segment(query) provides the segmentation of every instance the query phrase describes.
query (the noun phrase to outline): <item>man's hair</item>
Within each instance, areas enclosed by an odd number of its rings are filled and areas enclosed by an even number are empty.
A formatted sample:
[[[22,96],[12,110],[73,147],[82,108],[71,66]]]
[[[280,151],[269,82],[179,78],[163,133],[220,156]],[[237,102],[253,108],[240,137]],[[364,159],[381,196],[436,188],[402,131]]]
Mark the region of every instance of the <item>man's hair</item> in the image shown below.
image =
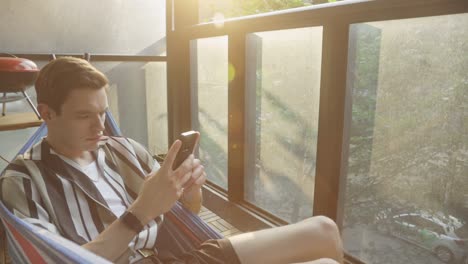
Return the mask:
[[[61,114],[61,107],[65,101],[70,92],[75,89],[99,89],[108,86],[108,80],[105,75],[94,67],[86,60],[72,57],[61,57],[50,62],[43,68],[42,68],[36,81],[35,86],[37,97],[37,102],[40,104],[45,104],[54,110],[57,114]]]

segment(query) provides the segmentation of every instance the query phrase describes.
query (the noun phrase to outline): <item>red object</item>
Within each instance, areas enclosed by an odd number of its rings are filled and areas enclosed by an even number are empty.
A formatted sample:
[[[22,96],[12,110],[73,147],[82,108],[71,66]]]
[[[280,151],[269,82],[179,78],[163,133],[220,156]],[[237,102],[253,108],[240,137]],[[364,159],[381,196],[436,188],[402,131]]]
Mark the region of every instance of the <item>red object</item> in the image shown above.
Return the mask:
[[[26,90],[29,86],[33,85],[37,77],[39,70],[36,64],[30,60],[20,58],[0,57],[0,93],[19,92]]]
[[[6,222],[6,227],[10,230],[14,238],[19,244],[30,263],[46,264],[46,262],[42,256],[40,254],[34,245],[29,241],[14,228],[10,223]]]
[[[30,60],[20,58],[0,57],[0,72],[39,72],[38,68],[36,64]]]

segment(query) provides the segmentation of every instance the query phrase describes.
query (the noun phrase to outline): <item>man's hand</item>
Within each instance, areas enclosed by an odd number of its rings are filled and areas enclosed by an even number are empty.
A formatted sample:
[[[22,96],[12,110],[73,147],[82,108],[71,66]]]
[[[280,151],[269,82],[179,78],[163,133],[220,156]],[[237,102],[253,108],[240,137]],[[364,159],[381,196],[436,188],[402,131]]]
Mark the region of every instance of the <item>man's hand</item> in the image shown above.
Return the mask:
[[[206,174],[204,168],[199,159],[194,159],[193,164],[192,175],[190,180],[184,187],[184,191],[183,195],[182,200],[190,204],[201,203],[201,189],[202,185],[206,182]]]
[[[147,177],[139,194],[134,203],[130,206],[129,210],[133,212],[141,222],[144,225],[153,219],[169,210],[182,195],[184,191],[184,186],[191,180],[194,169],[194,157],[192,153],[176,170],[171,169],[181,145],[181,140],[176,140],[168,152],[165,160],[160,169],[155,173]]]

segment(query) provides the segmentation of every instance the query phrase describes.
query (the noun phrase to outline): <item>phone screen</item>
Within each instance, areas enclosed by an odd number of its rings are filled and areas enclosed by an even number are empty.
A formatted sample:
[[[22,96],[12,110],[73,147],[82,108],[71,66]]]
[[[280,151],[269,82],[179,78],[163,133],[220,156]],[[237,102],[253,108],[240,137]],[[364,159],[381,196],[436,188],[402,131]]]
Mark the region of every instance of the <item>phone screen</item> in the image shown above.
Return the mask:
[[[189,131],[181,134],[179,138],[182,142],[182,145],[178,152],[175,160],[173,164],[173,168],[174,170],[178,168],[185,160],[189,155],[193,153],[199,138],[199,132],[193,131]]]

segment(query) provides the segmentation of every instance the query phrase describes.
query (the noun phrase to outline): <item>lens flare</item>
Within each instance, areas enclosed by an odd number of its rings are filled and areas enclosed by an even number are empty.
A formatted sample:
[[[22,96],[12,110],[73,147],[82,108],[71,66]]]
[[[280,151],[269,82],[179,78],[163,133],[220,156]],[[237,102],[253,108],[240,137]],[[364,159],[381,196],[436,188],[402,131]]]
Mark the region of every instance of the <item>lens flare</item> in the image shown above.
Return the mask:
[[[236,70],[233,64],[231,63],[229,63],[228,68],[228,78],[229,82],[230,82],[234,79],[236,74]]]
[[[224,14],[220,13],[215,13],[212,19],[212,21],[213,21],[216,28],[222,28],[224,25],[224,18],[225,20]]]

